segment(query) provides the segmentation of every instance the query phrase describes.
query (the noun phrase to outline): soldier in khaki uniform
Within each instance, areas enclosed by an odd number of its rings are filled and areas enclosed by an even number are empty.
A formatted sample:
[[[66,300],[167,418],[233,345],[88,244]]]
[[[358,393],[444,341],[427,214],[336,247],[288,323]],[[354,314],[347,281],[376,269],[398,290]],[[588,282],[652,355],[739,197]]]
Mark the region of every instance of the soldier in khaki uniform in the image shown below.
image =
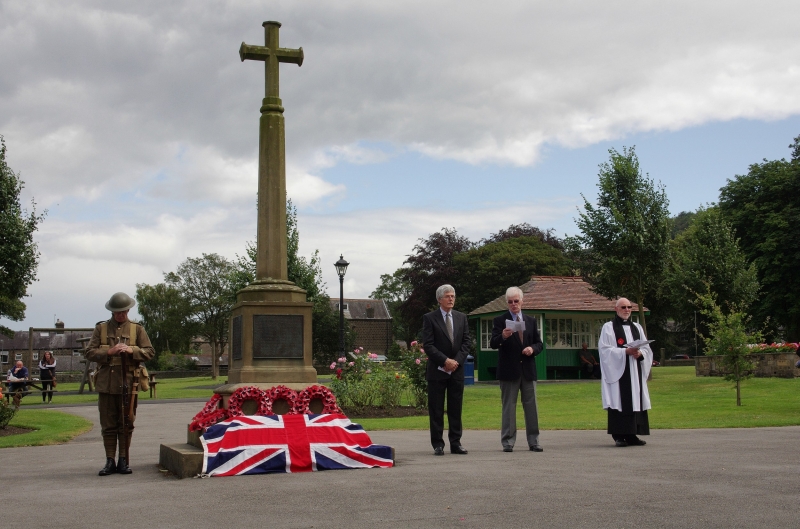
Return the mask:
[[[114,316],[106,322],[98,322],[95,328],[86,355],[87,360],[96,362],[98,366],[96,381],[96,388],[99,394],[98,406],[103,439],[107,460],[105,467],[99,473],[100,477],[115,473],[128,474],[132,472],[128,465],[128,449],[134,426],[132,420],[126,419],[126,432],[122,431],[123,408],[121,355],[126,355],[127,381],[129,389],[133,387],[134,372],[137,367],[153,357],[155,352],[143,327],[128,320],[128,312],[137,302],[124,293],[118,292],[112,296],[105,306]],[[114,459],[117,449],[119,444],[119,458],[116,464]],[[137,398],[134,393],[130,399]]]

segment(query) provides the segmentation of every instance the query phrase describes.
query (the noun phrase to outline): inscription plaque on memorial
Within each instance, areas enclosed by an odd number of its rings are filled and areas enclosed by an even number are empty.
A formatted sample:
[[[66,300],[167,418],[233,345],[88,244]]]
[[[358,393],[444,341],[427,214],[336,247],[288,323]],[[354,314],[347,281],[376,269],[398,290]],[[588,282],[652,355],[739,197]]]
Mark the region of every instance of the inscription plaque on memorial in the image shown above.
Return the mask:
[[[303,342],[303,315],[253,315],[253,358],[303,358],[304,353]]]
[[[242,336],[243,328],[242,315],[237,315],[232,320],[232,328],[231,347],[233,356],[233,360],[242,360]]]

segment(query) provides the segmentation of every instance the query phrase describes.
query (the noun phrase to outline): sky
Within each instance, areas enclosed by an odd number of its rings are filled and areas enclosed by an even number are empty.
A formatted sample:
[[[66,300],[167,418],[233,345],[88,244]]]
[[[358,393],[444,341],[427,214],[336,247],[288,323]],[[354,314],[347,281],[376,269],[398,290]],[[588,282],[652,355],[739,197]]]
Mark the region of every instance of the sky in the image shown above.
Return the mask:
[[[345,297],[366,297],[380,284],[380,275],[399,269],[417,241],[447,226],[476,241],[522,221],[563,236],[577,234],[575,220],[584,199],[596,200],[598,166],[609,159],[608,150],[635,146],[642,170],[665,187],[672,215],[715,202],[728,179],[747,173],[750,163],[790,157],[788,146],[800,132],[800,39],[797,34],[800,5],[791,1],[510,1],[241,1],[0,0],[0,132],[8,146],[7,163],[25,182],[23,203],[48,212],[35,237],[41,254],[37,281],[30,286],[25,320],[0,322],[14,329],[51,326],[58,317],[69,327],[85,327],[109,316],[103,305],[115,291],[134,294],[137,283],[155,284],[187,258],[214,252],[233,260],[255,237],[259,108],[264,94],[264,64],[238,59],[240,43],[264,45],[263,20],[281,21],[280,46],[304,49],[305,63],[280,65],[280,93],[285,110],[287,191],[298,210],[301,255],[319,250],[329,294],[338,298],[339,286],[333,263],[342,255],[351,263],[344,281]]]

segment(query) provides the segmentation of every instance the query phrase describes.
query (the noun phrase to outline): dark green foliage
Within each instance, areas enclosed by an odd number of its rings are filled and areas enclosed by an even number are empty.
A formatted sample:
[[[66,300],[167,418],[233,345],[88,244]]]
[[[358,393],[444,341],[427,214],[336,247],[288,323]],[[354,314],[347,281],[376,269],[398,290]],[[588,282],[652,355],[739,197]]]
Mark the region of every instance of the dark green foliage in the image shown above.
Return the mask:
[[[737,176],[721,189],[719,207],[725,219],[733,226],[740,245],[748,260],[755,263],[761,288],[761,294],[754,304],[752,311],[757,322],[769,322],[768,332],[774,337],[780,337],[793,342],[800,340],[800,273],[800,164],[800,135],[790,146],[792,158],[789,162],[784,159],[751,165],[747,175]]]
[[[406,267],[397,270],[392,276],[383,275],[381,284],[372,296],[391,296],[397,307],[392,314],[395,319],[399,315],[405,334],[402,338],[409,342],[419,334],[423,315],[436,307],[435,290],[442,284],[451,284],[456,290],[456,309],[467,313],[503,294],[509,286],[518,286],[529,281],[533,275],[571,275],[570,261],[564,257],[562,241],[553,235],[553,230],[543,231],[526,223],[510,226],[475,244],[452,229],[443,228],[441,232],[432,234],[426,239],[420,239],[405,263]]]
[[[437,288],[443,284],[450,284],[455,287],[460,274],[454,263],[454,256],[475,246],[468,238],[458,235],[455,229],[444,228],[439,232],[431,234],[427,239],[420,239],[404,263],[408,265],[404,270],[403,278],[411,287],[411,292],[400,307],[401,317],[412,327],[408,330],[415,336],[421,328],[423,315],[430,311],[438,305],[435,294]],[[456,309],[460,309],[458,302],[459,292],[456,288],[457,302]]]
[[[671,242],[671,258],[666,276],[663,290],[673,310],[673,316],[680,329],[688,330],[694,328],[694,312],[705,307],[703,298],[698,298],[697,293],[710,292],[722,307],[747,307],[757,297],[758,285],[755,266],[747,262],[730,225],[722,217],[717,208],[698,209],[694,222]],[[698,319],[698,327],[702,335],[708,334],[708,316],[703,313]]]
[[[410,283],[406,279],[406,271],[403,267],[390,274],[384,274],[380,276],[381,284],[370,294],[370,298],[384,300],[392,318],[393,334],[395,339],[403,340],[408,344],[414,339],[419,323],[414,321],[407,321],[404,314],[400,309],[402,305],[409,296],[412,290]],[[399,360],[399,358],[392,358],[387,355],[390,360]]]
[[[141,321],[156,351],[156,355],[148,363],[148,368],[159,369],[159,360],[161,355],[172,353],[184,354],[190,351],[192,339],[197,332],[197,322],[192,319],[192,305],[181,293],[179,289],[165,283],[160,283],[155,285],[137,284],[136,293],[137,306]]]
[[[562,251],[534,236],[522,236],[488,243],[455,255],[453,262],[459,273],[454,285],[457,291],[458,309],[467,313],[504,294],[509,286],[519,286],[529,281],[533,275],[560,276],[571,274],[570,262]]]
[[[6,147],[3,137],[0,135],[0,316],[17,322],[24,318],[26,306],[22,300],[27,294],[27,288],[35,280],[40,255],[36,244],[33,240],[33,235],[39,224],[43,221],[46,211],[37,216],[35,209],[35,204],[32,200],[30,213],[21,207],[20,195],[25,183],[18,176],[6,163]],[[11,329],[0,325],[0,332],[12,337],[15,332]]]
[[[235,265],[217,254],[202,254],[202,258],[188,258],[178,266],[176,272],[165,273],[165,281],[167,285],[179,291],[181,295],[191,307],[191,320],[196,326],[196,333],[208,340],[212,350],[212,378],[217,379],[219,366],[218,362],[219,354],[226,342],[230,315],[235,299]]]
[[[582,233],[565,241],[581,273],[597,293],[610,298],[624,296],[639,304],[639,320],[646,329],[643,308],[648,300],[652,300],[662,279],[667,262],[670,231],[667,196],[662,185],[655,186],[653,181],[641,172],[634,148],[623,148],[622,154],[610,148],[610,160],[600,165],[597,204],[593,206],[584,196],[584,211],[576,221]]]
[[[689,228],[698,213],[685,211],[680,213],[676,216],[670,219],[671,223],[671,236],[673,239],[688,228]]]

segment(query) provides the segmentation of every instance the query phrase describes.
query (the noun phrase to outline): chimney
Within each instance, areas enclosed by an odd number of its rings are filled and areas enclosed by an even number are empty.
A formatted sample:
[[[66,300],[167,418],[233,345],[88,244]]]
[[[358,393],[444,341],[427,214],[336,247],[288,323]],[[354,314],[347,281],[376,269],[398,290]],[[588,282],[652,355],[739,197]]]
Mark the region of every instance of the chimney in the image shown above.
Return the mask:
[[[57,329],[61,329],[60,331],[56,331],[56,334],[64,334],[63,328],[64,329],[65,328],[65,324],[59,319],[56,320],[55,327]]]
[[[369,318],[374,318],[374,312],[375,314],[374,308],[369,305],[367,305],[366,308],[366,317]]]

